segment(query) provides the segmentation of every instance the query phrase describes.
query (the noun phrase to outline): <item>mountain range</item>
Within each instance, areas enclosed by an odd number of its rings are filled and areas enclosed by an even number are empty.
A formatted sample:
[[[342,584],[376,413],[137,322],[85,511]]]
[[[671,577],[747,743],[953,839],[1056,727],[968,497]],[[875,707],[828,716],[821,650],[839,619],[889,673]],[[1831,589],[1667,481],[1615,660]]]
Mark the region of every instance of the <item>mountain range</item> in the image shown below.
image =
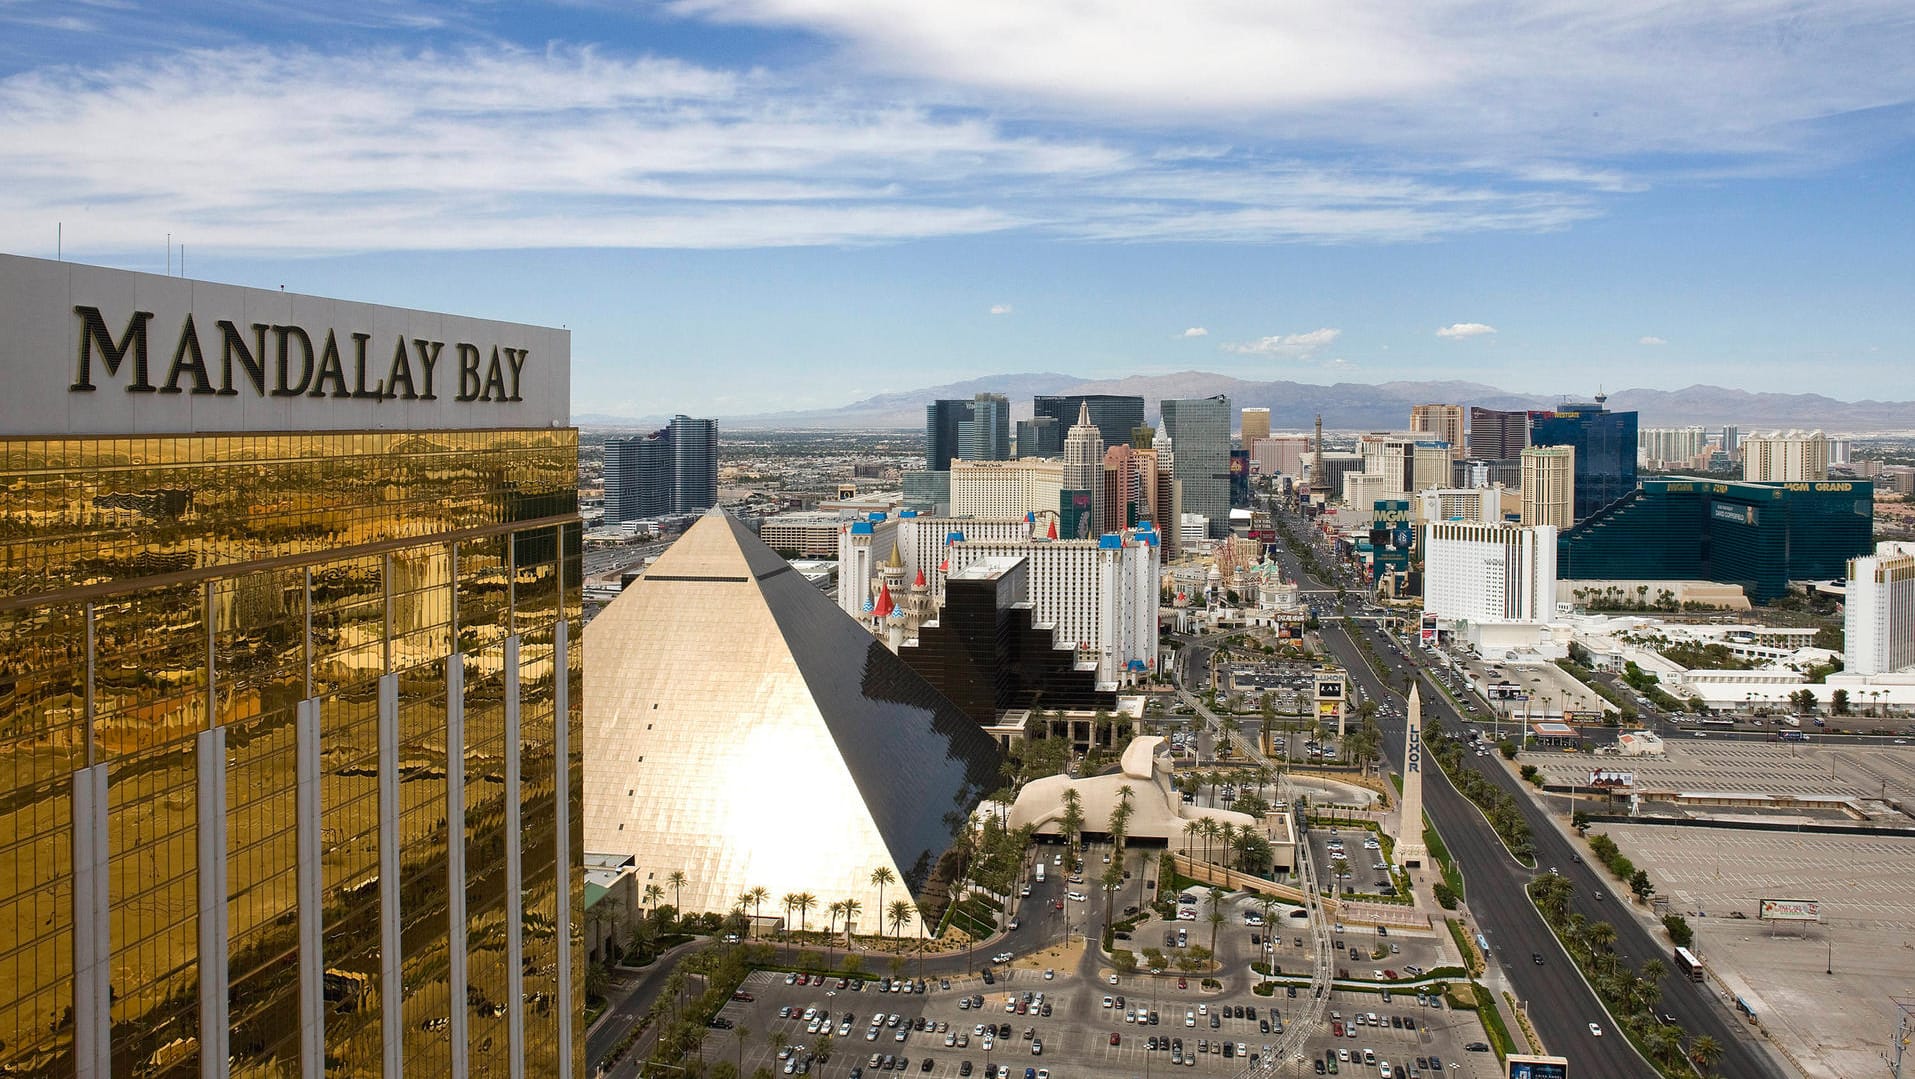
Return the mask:
[[[968,398],[979,392],[1003,393],[1011,399],[1014,418],[1029,417],[1033,394],[1118,394],[1143,396],[1147,414],[1154,422],[1160,400],[1227,395],[1234,411],[1253,406],[1271,409],[1273,430],[1308,430],[1320,413],[1326,430],[1406,429],[1411,405],[1439,402],[1503,409],[1551,409],[1568,399],[1515,393],[1478,383],[1459,381],[1403,381],[1322,385],[1285,381],[1252,381],[1208,372],[1190,371],[1101,381],[1054,373],[1004,374],[870,397],[835,408],[717,417],[721,427],[732,429],[921,429],[926,403],[941,398]],[[1843,401],[1818,394],[1757,393],[1709,385],[1695,385],[1678,390],[1628,389],[1608,395],[1608,409],[1638,412],[1640,427],[1736,424],[1746,432],[1774,428],[1818,428],[1847,434],[1915,429],[1915,402]],[[580,413],[573,421],[581,426],[638,429],[661,426],[669,417],[631,418]]]

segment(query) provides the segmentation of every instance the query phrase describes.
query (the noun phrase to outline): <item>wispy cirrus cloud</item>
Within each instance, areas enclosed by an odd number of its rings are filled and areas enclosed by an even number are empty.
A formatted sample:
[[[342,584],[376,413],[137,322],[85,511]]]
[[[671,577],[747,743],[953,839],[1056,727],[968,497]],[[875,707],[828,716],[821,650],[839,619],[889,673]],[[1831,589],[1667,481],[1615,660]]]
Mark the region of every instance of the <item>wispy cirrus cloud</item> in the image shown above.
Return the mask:
[[[1666,345],[1668,341],[1658,336],[1651,335],[1640,337],[1637,343],[1642,346],[1652,347]]]
[[[1334,343],[1341,335],[1341,329],[1325,327],[1312,331],[1263,337],[1252,341],[1223,343],[1222,351],[1240,355],[1262,356],[1282,359],[1305,360],[1311,358],[1318,351]]]
[[[1094,241],[1403,242],[1473,231],[1559,228],[1597,212],[1583,195],[1504,189],[1492,177],[1432,182],[1382,169],[1333,167],[1219,147],[1161,157],[1150,140],[1080,128],[1014,131],[985,112],[892,100],[880,105],[797,85],[764,70],[730,71],[663,57],[620,57],[592,48],[375,51],[344,56],[293,48],[194,49],[99,69],[43,68],[0,79],[0,244],[34,250],[57,220],[77,247],[99,249],[164,230],[225,252],[558,247],[734,247],[874,243],[1013,230]],[[148,135],[160,129],[179,133],[157,154]]]
[[[994,304],[989,308],[988,313],[993,316],[999,316],[1011,314],[1014,311],[1012,305],[1001,303],[999,304]]]
[[[1198,338],[1207,336],[1209,332],[1206,328],[1198,326],[1193,326],[1184,330],[1180,336],[1184,338]]]
[[[987,0],[923,6],[898,19],[888,0],[673,0],[667,8],[685,17],[756,26],[799,28],[839,46],[841,62],[909,84],[951,87],[1026,110],[1197,122],[1206,130],[1436,154],[1442,159],[1496,161],[1546,180],[1550,171],[1595,175],[1619,190],[1640,184],[1608,164],[1633,154],[1742,155],[1797,161],[1808,145],[1857,136],[1840,120],[1915,100],[1915,26],[1904,0],[1696,0],[1678,5],[1639,0],[1538,0],[1514,12],[1495,0],[1432,0],[1422,4],[1358,5],[1321,0],[1262,6],[1227,0],[1192,0],[1169,7],[1147,0],[1107,0],[1090,17],[1076,0]]]
[[[1499,331],[1493,326],[1478,322],[1459,322],[1435,330],[1435,336],[1446,339],[1457,340],[1493,335]]]

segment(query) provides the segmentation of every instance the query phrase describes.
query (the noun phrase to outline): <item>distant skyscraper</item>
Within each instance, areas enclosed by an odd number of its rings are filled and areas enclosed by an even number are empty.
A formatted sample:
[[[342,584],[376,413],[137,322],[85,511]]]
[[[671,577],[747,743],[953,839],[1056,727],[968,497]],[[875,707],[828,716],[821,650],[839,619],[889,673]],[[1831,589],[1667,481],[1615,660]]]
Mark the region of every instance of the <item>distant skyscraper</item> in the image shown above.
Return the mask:
[[[1752,434],[1742,440],[1743,480],[1758,482],[1804,482],[1820,481],[1828,479],[1829,449],[1827,437],[1819,430],[1809,432],[1791,431]]]
[[[1207,517],[1210,538],[1222,538],[1228,534],[1230,501],[1230,399],[1225,395],[1196,399],[1165,399],[1159,404],[1165,429],[1175,442],[1178,477],[1181,481],[1184,511]]]
[[[1269,437],[1271,429],[1271,414],[1268,408],[1243,408],[1241,415],[1241,446],[1246,450],[1250,449],[1257,440]]]
[[[1309,435],[1287,434],[1258,439],[1250,447],[1253,471],[1260,475],[1269,476],[1280,474],[1301,479],[1309,447]]]
[[[1735,425],[1726,425],[1722,428],[1721,443],[1722,450],[1726,453],[1733,454],[1737,452],[1740,446],[1741,439],[1739,427]]]
[[[1545,525],[1535,527],[1465,522],[1436,522],[1424,526],[1424,611],[1445,622],[1497,623],[1546,621],[1554,611],[1558,529]]]
[[[1138,505],[1141,493],[1135,457],[1137,451],[1127,444],[1119,444],[1105,449],[1102,464],[1102,486],[1097,497],[1099,533],[1116,532],[1135,524],[1139,517]]]
[[[978,393],[973,399],[971,417],[958,423],[959,456],[964,460],[979,461],[1002,461],[1010,458],[1009,417],[1010,409],[1008,399],[1002,394]]]
[[[1551,525],[1565,530],[1574,523],[1576,452],[1572,446],[1528,447],[1521,452],[1521,523],[1525,525]]]
[[[994,518],[1023,516],[1028,513],[1053,512],[1059,507],[1063,481],[1063,463],[1055,459],[1027,459],[1016,461],[956,461],[950,472],[950,503],[952,515]]]
[[[961,443],[960,424],[973,419],[973,401],[962,399],[938,399],[926,405],[926,471],[948,471],[952,460],[961,457]]]
[[[1890,673],[1915,667],[1915,544],[1882,543],[1875,554],[1850,560],[1845,605],[1845,664],[1847,671],[1864,676]]]
[[[1643,428],[1638,431],[1638,462],[1640,467],[1690,469],[1708,447],[1711,441],[1707,429],[1698,425],[1676,428]]]
[[[607,439],[604,452],[605,521],[620,522],[667,515],[701,512],[717,504],[717,441],[715,421],[693,419],[679,415],[666,427],[647,435]]]
[[[1575,448],[1575,518],[1578,522],[1634,490],[1637,484],[1637,414],[1633,412],[1609,412],[1605,408],[1602,396],[1591,402],[1566,404],[1557,410],[1530,412],[1530,443],[1537,446],[1566,445]]]
[[[1047,415],[1019,421],[1015,424],[1016,438],[1016,457],[1055,457],[1062,452],[1066,427]]]
[[[1420,404],[1412,407],[1410,421],[1410,431],[1432,433],[1449,444],[1451,457],[1459,459],[1466,456],[1464,429],[1464,409],[1461,405],[1439,404]]]
[[[1088,404],[1091,422],[1097,425],[1106,448],[1130,442],[1132,429],[1144,424],[1144,400],[1141,396],[1092,394],[1074,395],[1037,396],[1032,399],[1034,416],[1048,416],[1054,418],[1062,429],[1077,421],[1082,406]]]
[[[1522,411],[1505,411],[1476,407],[1469,409],[1469,428],[1467,436],[1468,456],[1486,459],[1515,459],[1529,443],[1529,413]]]
[[[1065,523],[1059,534],[1067,538],[1089,538],[1096,533],[1100,521],[1098,496],[1102,493],[1102,470],[1104,447],[1100,432],[1090,420],[1087,404],[1081,404],[1077,421],[1069,430],[1063,442],[1064,475],[1061,514]],[[1088,498],[1081,508],[1078,504],[1080,494]]]

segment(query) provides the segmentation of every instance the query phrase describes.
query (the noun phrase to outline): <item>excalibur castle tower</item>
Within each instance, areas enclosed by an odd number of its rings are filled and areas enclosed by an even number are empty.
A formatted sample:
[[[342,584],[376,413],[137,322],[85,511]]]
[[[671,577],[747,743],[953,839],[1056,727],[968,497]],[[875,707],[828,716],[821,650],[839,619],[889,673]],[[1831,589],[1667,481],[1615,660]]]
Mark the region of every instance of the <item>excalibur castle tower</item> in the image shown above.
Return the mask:
[[[3,1075],[582,1076],[581,664],[577,434],[569,425],[569,334],[560,330],[0,255],[0,372],[0,643],[0,1071]]]

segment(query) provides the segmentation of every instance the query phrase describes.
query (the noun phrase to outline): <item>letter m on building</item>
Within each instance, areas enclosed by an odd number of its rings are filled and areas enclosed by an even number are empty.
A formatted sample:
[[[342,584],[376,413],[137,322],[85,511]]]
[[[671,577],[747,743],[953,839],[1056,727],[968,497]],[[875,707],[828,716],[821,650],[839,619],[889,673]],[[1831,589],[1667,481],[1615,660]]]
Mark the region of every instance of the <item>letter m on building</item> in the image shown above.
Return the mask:
[[[97,346],[107,376],[118,376],[130,353],[132,357],[132,376],[127,388],[131,392],[155,392],[149,377],[149,358],[147,324],[154,316],[152,312],[135,310],[118,341],[114,340],[102,314],[97,307],[77,306],[73,309],[82,322],[77,358],[76,378],[69,391],[89,392],[97,389],[92,381],[91,359]]]

